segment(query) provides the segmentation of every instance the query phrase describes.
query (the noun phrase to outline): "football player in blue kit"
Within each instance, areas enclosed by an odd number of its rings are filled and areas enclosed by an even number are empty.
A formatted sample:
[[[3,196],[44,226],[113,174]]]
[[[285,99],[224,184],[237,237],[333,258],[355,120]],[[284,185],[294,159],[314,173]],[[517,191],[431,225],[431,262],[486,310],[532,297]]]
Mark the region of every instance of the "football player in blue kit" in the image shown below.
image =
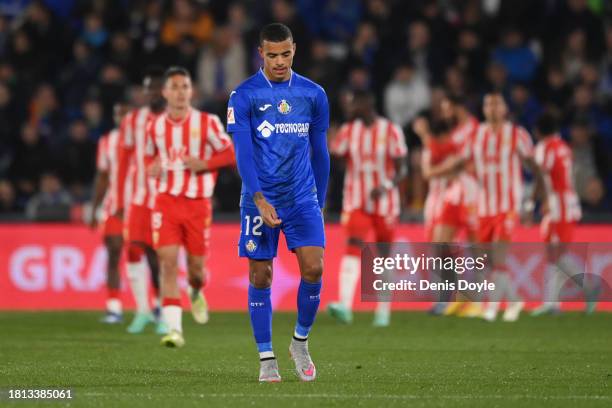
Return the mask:
[[[276,255],[280,230],[284,233],[288,248],[296,254],[301,276],[297,297],[297,321],[289,349],[298,377],[304,381],[313,381],[317,372],[308,351],[308,337],[319,306],[325,242],[324,223],[322,214],[329,175],[329,156],[326,136],[329,123],[329,109],[327,97],[321,86],[292,71],[291,67],[296,48],[291,31],[282,24],[275,23],[265,26],[260,33],[259,51],[263,61],[263,68],[246,80],[231,93],[228,105],[227,127],[234,139],[238,169],[243,181],[241,196],[241,233],[239,243],[239,255],[249,259],[249,275],[248,304],[252,328],[259,353],[261,382],[277,382],[281,380],[271,340],[272,322],[271,288],[273,259]]]

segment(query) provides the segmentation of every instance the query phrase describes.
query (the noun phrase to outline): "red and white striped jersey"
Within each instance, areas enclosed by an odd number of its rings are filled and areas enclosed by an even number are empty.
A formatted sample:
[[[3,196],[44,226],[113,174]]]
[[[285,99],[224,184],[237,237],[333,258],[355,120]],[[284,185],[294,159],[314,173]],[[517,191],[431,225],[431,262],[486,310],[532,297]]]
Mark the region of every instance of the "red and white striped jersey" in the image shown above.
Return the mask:
[[[124,199],[122,209],[128,204],[131,196],[131,185],[130,178],[123,178],[119,177],[119,165],[120,151],[121,133],[119,129],[114,129],[107,134],[102,136],[98,141],[96,167],[99,172],[108,172],[109,182],[102,206],[104,215],[107,216],[114,214],[119,210],[119,200]],[[119,193],[122,188],[123,194]]]
[[[533,145],[529,133],[521,127],[506,121],[497,132],[493,131],[487,123],[481,123],[464,147],[463,154],[467,160],[473,162],[478,183],[480,187],[478,203],[478,215],[482,217],[514,212],[519,213],[521,203],[523,183],[521,162],[522,158],[531,157],[533,153]]]
[[[424,220],[426,225],[431,225],[440,214],[444,205],[444,201],[447,191],[453,180],[453,176],[443,176],[439,177],[433,177],[429,179],[427,196],[424,205]],[[457,154],[461,151],[459,147],[452,138],[442,140],[431,137],[424,147],[422,155],[423,167],[427,162],[430,166],[440,164],[453,155]]]
[[[459,124],[452,130],[451,135],[453,142],[462,147],[469,139],[479,125],[478,119],[474,116],[470,115],[463,123]]]
[[[152,151],[152,156],[158,156],[161,160],[161,174],[157,181],[157,192],[190,198],[210,198],[213,193],[217,175],[216,171],[196,173],[186,168],[183,160],[189,156],[198,158],[202,160],[209,160],[216,154],[221,152],[230,147],[232,143],[217,115],[192,109],[181,121],[174,121],[165,113],[159,116],[151,122],[148,132],[150,147],[148,151]]]
[[[379,117],[369,126],[359,119],[344,124],[339,130],[331,146],[331,152],[336,155],[346,157],[347,165],[344,182],[343,199],[343,211],[348,212],[359,209],[371,214],[386,216],[398,216],[400,212],[400,199],[398,186],[391,187],[377,200],[372,199],[370,195],[373,189],[389,184],[396,175],[394,159],[406,157],[408,151],[402,130],[386,118]]]
[[[121,124],[124,130],[123,135],[122,145],[127,161],[126,165],[131,165],[131,169],[134,189],[132,197],[132,204],[143,206],[153,209],[155,197],[155,180],[147,175],[145,157],[153,152],[146,152],[146,131],[149,124],[155,117],[148,107],[143,107],[132,111],[126,115]]]
[[[572,152],[568,145],[557,135],[540,140],[535,149],[535,159],[543,174],[548,205],[548,215],[551,222],[573,222],[578,221],[581,217],[581,210],[579,200],[575,190],[572,178],[573,158]]]

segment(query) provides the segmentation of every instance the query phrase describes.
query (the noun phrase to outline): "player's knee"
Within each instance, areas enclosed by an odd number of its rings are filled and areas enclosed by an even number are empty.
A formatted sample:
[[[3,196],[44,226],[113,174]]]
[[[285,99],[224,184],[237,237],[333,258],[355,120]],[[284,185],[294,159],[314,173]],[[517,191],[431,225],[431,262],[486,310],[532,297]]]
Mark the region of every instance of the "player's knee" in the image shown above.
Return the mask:
[[[255,265],[251,265],[249,276],[251,285],[257,288],[267,288],[271,286],[272,282],[272,264],[265,263],[267,264]]]
[[[132,263],[139,262],[143,256],[144,252],[143,248],[139,245],[132,243],[130,243],[128,247],[128,262]]]
[[[321,279],[323,271],[323,263],[322,259],[318,259],[314,260],[309,260],[303,264],[301,274],[303,279],[309,282],[314,283],[319,282]]]

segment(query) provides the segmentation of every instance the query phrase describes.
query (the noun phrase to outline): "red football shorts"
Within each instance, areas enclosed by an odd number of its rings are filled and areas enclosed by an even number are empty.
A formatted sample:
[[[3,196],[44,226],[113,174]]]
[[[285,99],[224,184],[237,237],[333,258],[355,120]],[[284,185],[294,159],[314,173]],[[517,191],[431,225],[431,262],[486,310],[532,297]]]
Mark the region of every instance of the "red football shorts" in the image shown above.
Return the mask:
[[[184,197],[177,197],[166,194],[159,194],[156,198],[155,209],[152,215],[153,241],[155,248],[171,245],[183,245],[190,255],[203,256],[208,253],[210,234],[210,228],[212,221],[212,211],[210,199],[192,199]]]
[[[111,215],[106,218],[103,225],[102,231],[104,236],[122,236],[123,224],[123,220],[115,215]]]
[[[512,235],[517,221],[517,217],[515,213],[502,213],[494,216],[490,216],[480,217],[478,221],[478,241],[482,243],[487,243],[503,241],[511,241]]]
[[[478,229],[478,220],[476,214],[476,208],[472,206],[467,206],[463,204],[455,204],[448,202],[446,202],[443,207],[440,215],[436,222],[436,224],[451,226],[459,230],[464,229],[465,228],[468,234],[475,234]]]
[[[573,234],[575,226],[575,222],[552,222],[549,218],[545,216],[542,221],[541,226],[541,234],[546,243],[565,243],[572,242],[573,238]]]
[[[146,206],[136,205],[132,204],[129,209],[127,230],[125,238],[129,242],[142,242],[149,246],[152,246],[152,234],[151,221],[152,211]]]
[[[397,217],[391,216],[392,217],[369,214],[360,209],[349,212],[343,212],[342,217],[342,224],[344,225],[346,233],[348,237],[357,238],[364,242],[368,241],[369,232],[374,231],[376,242],[393,242],[394,234],[394,227],[397,221]]]

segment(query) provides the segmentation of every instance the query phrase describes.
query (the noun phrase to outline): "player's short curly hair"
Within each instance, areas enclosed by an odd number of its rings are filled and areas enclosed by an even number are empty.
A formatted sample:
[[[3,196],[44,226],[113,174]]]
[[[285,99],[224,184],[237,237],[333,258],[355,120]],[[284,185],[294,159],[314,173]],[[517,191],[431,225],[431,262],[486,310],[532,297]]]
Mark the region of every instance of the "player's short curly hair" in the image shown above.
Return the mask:
[[[291,30],[286,25],[279,23],[272,23],[265,26],[260,30],[259,37],[259,44],[262,45],[264,41],[276,42],[280,42],[284,41],[288,39],[294,39]]]

